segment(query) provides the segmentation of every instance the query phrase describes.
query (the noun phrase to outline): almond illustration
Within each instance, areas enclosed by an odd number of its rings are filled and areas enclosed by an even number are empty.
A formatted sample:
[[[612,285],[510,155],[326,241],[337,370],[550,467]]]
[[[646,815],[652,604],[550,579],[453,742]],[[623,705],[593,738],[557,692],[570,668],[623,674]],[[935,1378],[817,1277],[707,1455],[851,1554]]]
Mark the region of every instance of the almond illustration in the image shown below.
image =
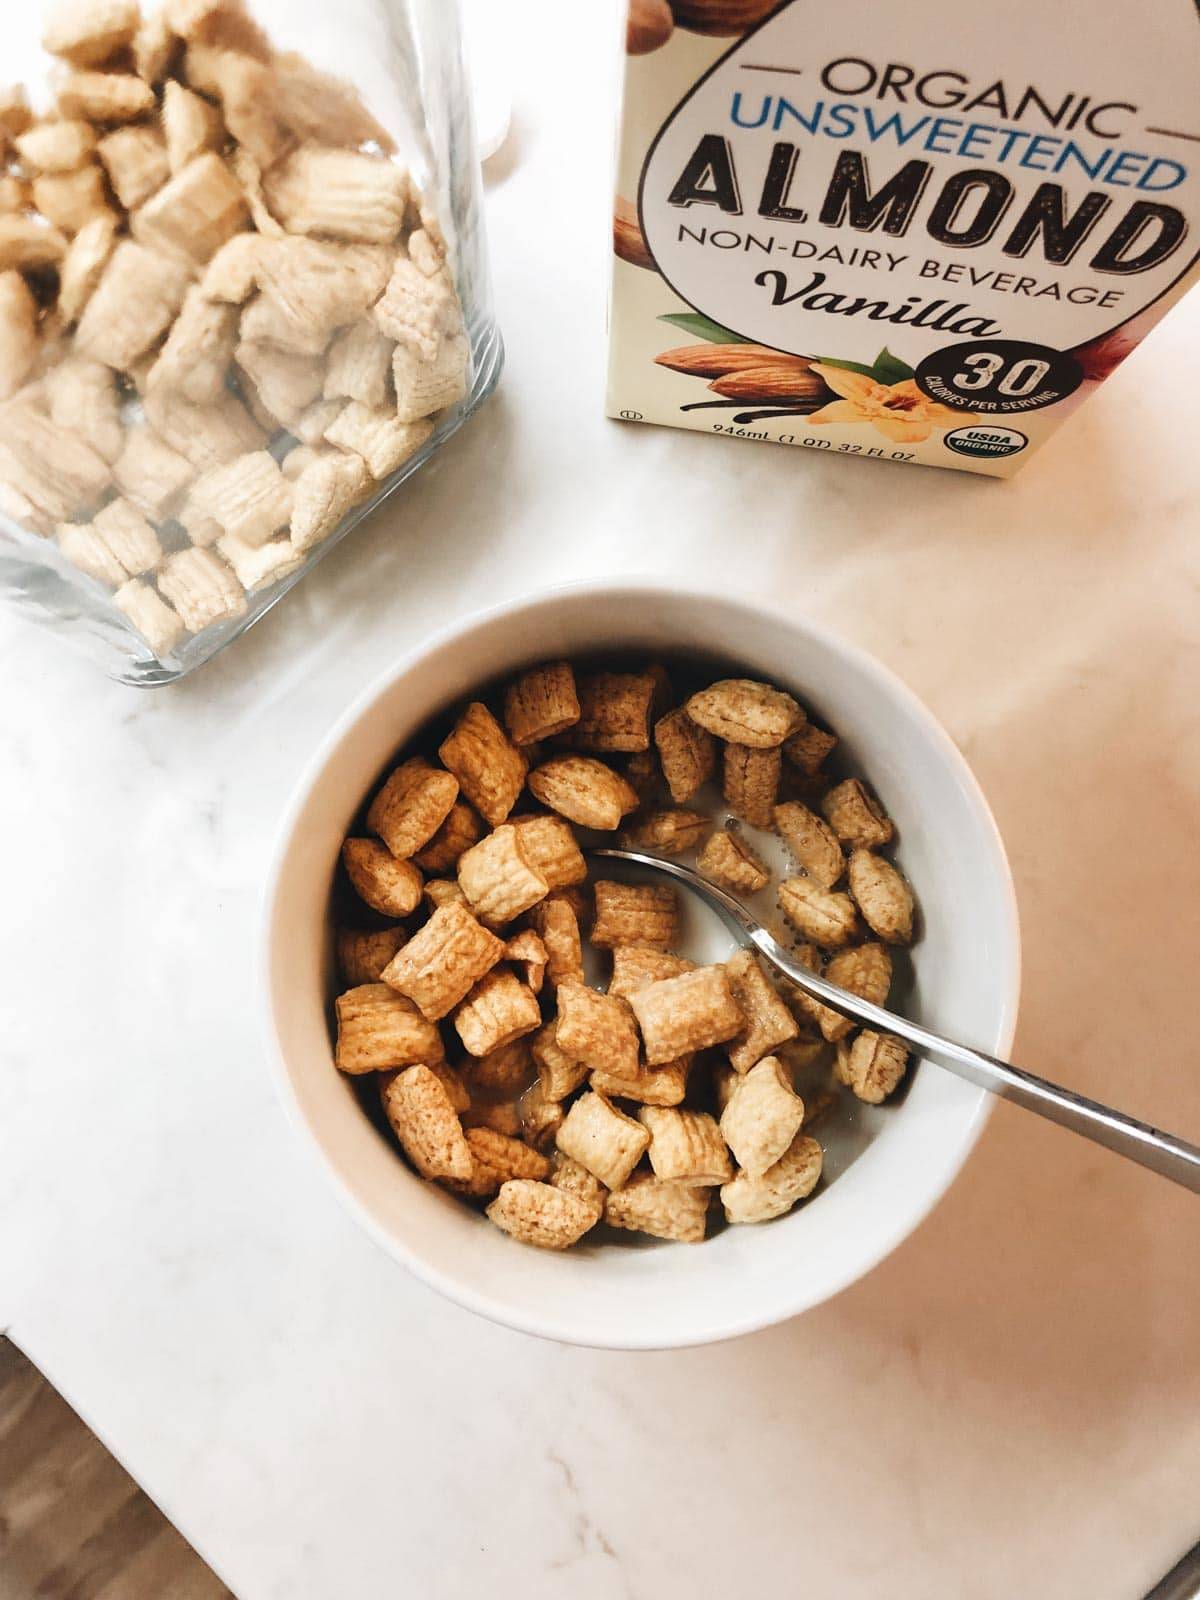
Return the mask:
[[[730,36],[740,34],[763,20],[778,5],[778,0],[671,0],[671,7],[677,25],[696,33],[717,36]]]
[[[710,383],[709,388],[723,397],[751,402],[773,403],[782,401],[801,403],[810,402],[814,408],[828,398],[828,389],[818,375],[798,367],[796,363],[782,360],[729,373]]]
[[[684,374],[711,378],[766,365],[786,367],[797,372],[808,371],[808,358],[783,354],[768,347],[751,343],[733,343],[721,344],[703,343],[696,345],[668,350],[655,357],[655,363]]]
[[[629,201],[619,198],[615,202],[613,222],[613,245],[616,255],[630,264],[653,271],[657,270],[656,264],[648,249],[641,230],[636,209]]]
[[[643,55],[653,52],[666,43],[674,29],[674,20],[671,8],[666,0],[629,0],[627,20],[626,45],[627,53],[631,55]]]

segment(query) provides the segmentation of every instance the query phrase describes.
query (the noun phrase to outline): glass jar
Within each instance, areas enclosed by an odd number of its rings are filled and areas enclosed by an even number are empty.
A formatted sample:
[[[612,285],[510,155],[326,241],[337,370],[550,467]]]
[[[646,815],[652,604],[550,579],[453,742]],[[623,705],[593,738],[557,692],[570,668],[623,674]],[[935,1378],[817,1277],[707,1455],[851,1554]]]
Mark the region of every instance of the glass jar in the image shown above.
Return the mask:
[[[25,91],[0,91],[0,583],[18,605],[98,657],[110,674],[134,685],[167,683],[191,671],[255,622],[465,421],[497,382],[503,353],[491,306],[468,81],[455,0],[203,0],[96,0],[53,0],[5,16],[6,69]]]

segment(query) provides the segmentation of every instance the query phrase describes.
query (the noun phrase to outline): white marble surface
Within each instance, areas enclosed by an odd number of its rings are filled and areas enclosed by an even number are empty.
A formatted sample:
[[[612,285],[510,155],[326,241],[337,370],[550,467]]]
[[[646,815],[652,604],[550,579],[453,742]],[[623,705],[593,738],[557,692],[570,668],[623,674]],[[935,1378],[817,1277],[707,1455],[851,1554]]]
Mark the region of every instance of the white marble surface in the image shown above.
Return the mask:
[[[1200,943],[1197,447],[1200,296],[1171,316],[1058,440],[1011,485],[616,425],[600,416],[611,116],[608,18],[535,0],[517,92],[513,152],[498,159],[489,199],[499,302],[511,354],[500,394],[430,468],[251,635],[182,687],[144,693],[113,686],[28,623],[0,618],[4,1023],[0,1038],[0,1323],[43,1367],[244,1600],[375,1600],[392,1594],[681,1598],[754,1588],[851,1599],[1130,1600],[1200,1535],[1200,1254],[1194,1198],[1003,1106],[964,1175],[925,1227],[867,1280],[804,1319],[738,1343],[675,1355],[629,1356],[556,1348],[493,1328],[442,1302],[385,1259],[344,1214],[276,1106],[259,1035],[255,937],[263,867],[283,804],[314,743],[356,688],[449,614],[569,576],[698,568],[747,593],[781,595],[876,650],[932,704],[967,751],[994,803],[1016,870],[1027,950],[1019,1059],[1199,1138],[1194,966]]]

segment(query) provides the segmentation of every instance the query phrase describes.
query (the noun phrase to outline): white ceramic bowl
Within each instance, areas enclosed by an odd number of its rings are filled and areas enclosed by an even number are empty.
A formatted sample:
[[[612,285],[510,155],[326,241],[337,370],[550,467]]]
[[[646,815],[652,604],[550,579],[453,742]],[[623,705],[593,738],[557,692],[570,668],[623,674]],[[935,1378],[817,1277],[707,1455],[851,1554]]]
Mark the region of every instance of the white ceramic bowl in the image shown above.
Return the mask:
[[[349,1208],[386,1251],[456,1302],[512,1327],[567,1342],[626,1349],[676,1347],[722,1339],[781,1321],[827,1299],[869,1270],[915,1228],[955,1177],[987,1118],[988,1096],[930,1063],[919,1066],[901,1103],[855,1114],[849,1129],[832,1139],[822,1186],[805,1205],[766,1226],[728,1228],[702,1245],[585,1246],[559,1256],[518,1245],[453,1196],[417,1178],[364,1114],[351,1085],[332,1066],[328,901],[342,839],[365,794],[420,724],[488,679],[536,659],[634,647],[660,656],[691,649],[722,657],[785,687],[840,733],[849,763],[878,789],[899,827],[898,858],[915,886],[923,919],[907,1009],[931,1027],[1003,1056],[1012,1042],[1019,988],[1019,936],[1011,878],[995,823],[971,773],[948,735],[906,687],[874,659],[795,614],[681,586],[673,580],[563,588],[477,615],[424,644],[362,695],[327,737],[302,781],[285,820],[268,886],[263,937],[268,1026],[284,1099]]]

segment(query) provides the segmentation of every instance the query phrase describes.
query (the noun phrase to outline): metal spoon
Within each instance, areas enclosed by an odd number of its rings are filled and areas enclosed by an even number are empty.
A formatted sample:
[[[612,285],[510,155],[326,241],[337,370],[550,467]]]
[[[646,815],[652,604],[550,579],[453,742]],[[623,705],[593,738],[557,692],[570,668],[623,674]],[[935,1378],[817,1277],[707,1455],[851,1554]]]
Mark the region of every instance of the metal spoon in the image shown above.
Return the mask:
[[[747,941],[798,988],[834,1010],[871,1028],[900,1038],[922,1056],[930,1057],[975,1085],[1038,1114],[1200,1194],[1200,1147],[969,1047],[944,1038],[927,1029],[837,987],[798,963],[736,898],[688,866],[634,849],[596,848],[588,852],[591,856],[620,860],[670,876],[698,893],[743,940]]]

